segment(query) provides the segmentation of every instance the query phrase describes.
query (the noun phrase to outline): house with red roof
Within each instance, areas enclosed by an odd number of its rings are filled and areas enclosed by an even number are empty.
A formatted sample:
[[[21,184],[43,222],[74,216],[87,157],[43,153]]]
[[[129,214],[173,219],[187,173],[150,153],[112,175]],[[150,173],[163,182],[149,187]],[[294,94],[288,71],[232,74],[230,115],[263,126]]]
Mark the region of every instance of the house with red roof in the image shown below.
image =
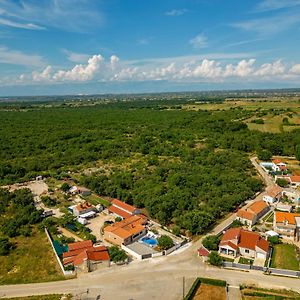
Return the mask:
[[[249,258],[256,258],[267,259],[269,252],[269,242],[261,237],[258,233],[245,230],[241,228],[232,228],[227,230],[223,236],[220,242],[219,247],[219,253],[225,255],[229,255],[235,257],[239,255]]]
[[[270,206],[265,201],[261,200],[260,201],[256,201],[253,203],[247,208],[238,210],[236,218],[238,220],[244,224],[251,226],[252,226],[263,216],[270,210]]]
[[[111,201],[111,205],[108,209],[109,212],[116,215],[117,216],[122,218],[123,219],[127,218],[134,215],[140,214],[140,210],[137,208],[122,201],[115,199]]]
[[[295,188],[299,187],[300,185],[300,176],[298,175],[293,175],[285,178],[289,181],[290,185],[291,186]]]
[[[96,209],[93,205],[88,202],[84,202],[77,205],[73,208],[73,214],[78,217],[85,218],[91,218],[95,216],[96,214]]]
[[[100,268],[107,267],[110,265],[110,259],[109,255],[108,250],[106,246],[100,245],[93,245],[92,241],[88,240],[89,241],[84,241],[80,242],[72,243],[68,245],[68,252],[63,252],[63,265],[67,266],[71,265],[75,267],[76,271],[86,272],[90,272]]]
[[[113,244],[121,246],[122,244],[127,245],[135,241],[143,236],[147,233],[147,229],[144,225],[147,223],[147,219],[140,215],[134,215],[106,227],[104,229],[104,239],[108,241]]]

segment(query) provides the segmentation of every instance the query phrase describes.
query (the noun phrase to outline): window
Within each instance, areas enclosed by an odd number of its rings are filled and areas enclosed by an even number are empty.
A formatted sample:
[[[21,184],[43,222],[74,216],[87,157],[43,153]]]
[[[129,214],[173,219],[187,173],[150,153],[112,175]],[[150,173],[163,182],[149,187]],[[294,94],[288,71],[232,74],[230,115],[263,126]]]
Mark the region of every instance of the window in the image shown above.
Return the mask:
[[[249,253],[249,250],[247,249],[245,249],[245,253]]]

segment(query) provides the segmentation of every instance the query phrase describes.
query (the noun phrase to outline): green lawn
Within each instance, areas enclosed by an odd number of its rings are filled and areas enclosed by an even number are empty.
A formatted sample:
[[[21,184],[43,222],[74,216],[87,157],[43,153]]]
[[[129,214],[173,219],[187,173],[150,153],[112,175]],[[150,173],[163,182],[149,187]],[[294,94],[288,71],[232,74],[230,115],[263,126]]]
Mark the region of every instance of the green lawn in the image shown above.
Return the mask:
[[[243,257],[240,257],[239,262],[240,264],[244,264],[251,265],[253,264],[253,260],[252,259],[248,259]]]
[[[94,205],[100,204],[104,206],[105,207],[109,207],[111,205],[109,201],[102,198],[93,194],[91,195],[83,198],[85,199],[89,202]]]
[[[264,216],[263,221],[268,222],[269,222],[273,223],[274,215],[274,213],[272,212],[265,215],[267,216]]]
[[[271,267],[273,268],[286,269],[299,271],[299,261],[297,257],[296,246],[289,244],[280,244],[274,246],[272,256],[271,263]]]
[[[34,231],[33,237],[23,237],[21,236],[10,240],[15,243],[16,247],[8,256],[0,256],[0,284],[14,284],[36,282],[41,282],[59,280],[63,280],[64,278],[55,257],[47,238],[44,232]]]

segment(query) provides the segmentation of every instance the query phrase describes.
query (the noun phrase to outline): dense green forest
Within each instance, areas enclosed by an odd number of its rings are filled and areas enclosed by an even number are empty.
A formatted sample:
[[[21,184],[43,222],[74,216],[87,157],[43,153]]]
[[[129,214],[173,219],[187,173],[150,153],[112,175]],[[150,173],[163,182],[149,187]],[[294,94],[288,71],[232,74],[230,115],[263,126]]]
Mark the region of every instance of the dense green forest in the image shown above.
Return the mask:
[[[2,185],[31,179],[38,174],[53,176],[65,176],[67,171],[82,171],[87,167],[103,165],[107,168],[95,172],[92,176],[81,176],[82,183],[100,194],[118,198],[141,207],[145,207],[150,214],[164,224],[173,223],[194,233],[201,232],[218,218],[238,205],[261,189],[261,182],[254,177],[255,173],[249,160],[249,154],[265,149],[276,155],[293,155],[300,140],[299,130],[288,133],[272,134],[249,130],[242,120],[252,113],[241,108],[225,111],[185,111],[180,109],[180,105],[176,103],[170,108],[167,103],[150,105],[146,102],[116,103],[76,107],[59,107],[31,108],[19,110],[0,110],[0,180]]]

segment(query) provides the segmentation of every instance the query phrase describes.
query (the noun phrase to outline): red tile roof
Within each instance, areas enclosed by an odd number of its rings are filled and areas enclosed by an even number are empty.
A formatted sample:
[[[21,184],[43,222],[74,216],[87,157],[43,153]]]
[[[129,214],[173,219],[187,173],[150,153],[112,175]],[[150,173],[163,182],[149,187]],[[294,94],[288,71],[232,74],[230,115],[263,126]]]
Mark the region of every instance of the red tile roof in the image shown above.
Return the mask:
[[[266,252],[268,252],[269,248],[269,242],[266,240],[262,238],[260,238],[256,246],[261,249],[265,251]]]
[[[86,240],[88,241],[84,241],[72,243],[68,244],[68,250],[71,251],[72,251],[85,248],[92,247],[93,245],[92,241],[90,240]]]
[[[263,211],[268,207],[269,207],[267,203],[265,201],[261,200],[257,201],[256,201],[247,208],[247,210],[252,212],[256,214],[257,215]]]
[[[238,239],[240,235],[241,229],[242,228],[231,228],[229,229],[225,232],[225,233],[222,238],[222,241],[227,241],[235,239]]]
[[[300,176],[298,175],[294,175],[289,177],[291,182],[295,182],[299,183],[300,181]]]
[[[111,232],[117,236],[118,236],[123,239],[125,239],[144,230],[146,228],[143,226],[147,221],[148,220],[137,215],[134,215],[119,222],[117,222],[111,225],[104,228],[104,232]]]
[[[207,257],[210,253],[206,248],[202,247],[197,250],[199,255],[202,256]]]
[[[118,206],[118,207],[127,211],[131,213],[131,214],[134,213],[134,212],[137,208],[122,201],[115,199],[111,201],[112,205],[114,206]]]
[[[279,159],[273,159],[272,162],[277,165],[278,164],[284,163]]]
[[[82,264],[84,260],[101,261],[110,259],[109,256],[107,248],[104,246],[91,246],[93,247],[89,247],[78,249],[64,253],[63,254],[63,264],[66,265],[71,263],[75,266]]]
[[[109,206],[111,207],[108,207],[109,212],[114,213],[125,219],[126,218],[130,217],[131,215],[131,214],[113,205]]]
[[[296,217],[300,217],[300,214],[294,213],[283,212],[275,211],[275,217],[276,223],[284,223],[286,222],[291,225],[295,225],[296,223]]]
[[[227,230],[227,231],[224,235],[220,243],[220,246],[224,246],[227,245],[236,250],[238,249],[238,247],[244,248],[252,250],[255,250],[256,248],[257,247],[267,252],[269,248],[269,242],[263,239],[258,233],[245,230],[241,228],[234,228]],[[234,243],[237,238],[238,242],[238,244]]]
[[[83,211],[94,207],[93,206],[93,205],[88,202],[86,202],[84,203],[78,204],[76,207],[77,211],[80,211],[78,212]]]
[[[251,221],[253,221],[255,217],[255,214],[249,211],[243,209],[239,209],[241,210],[238,210],[237,215],[237,217]]]

